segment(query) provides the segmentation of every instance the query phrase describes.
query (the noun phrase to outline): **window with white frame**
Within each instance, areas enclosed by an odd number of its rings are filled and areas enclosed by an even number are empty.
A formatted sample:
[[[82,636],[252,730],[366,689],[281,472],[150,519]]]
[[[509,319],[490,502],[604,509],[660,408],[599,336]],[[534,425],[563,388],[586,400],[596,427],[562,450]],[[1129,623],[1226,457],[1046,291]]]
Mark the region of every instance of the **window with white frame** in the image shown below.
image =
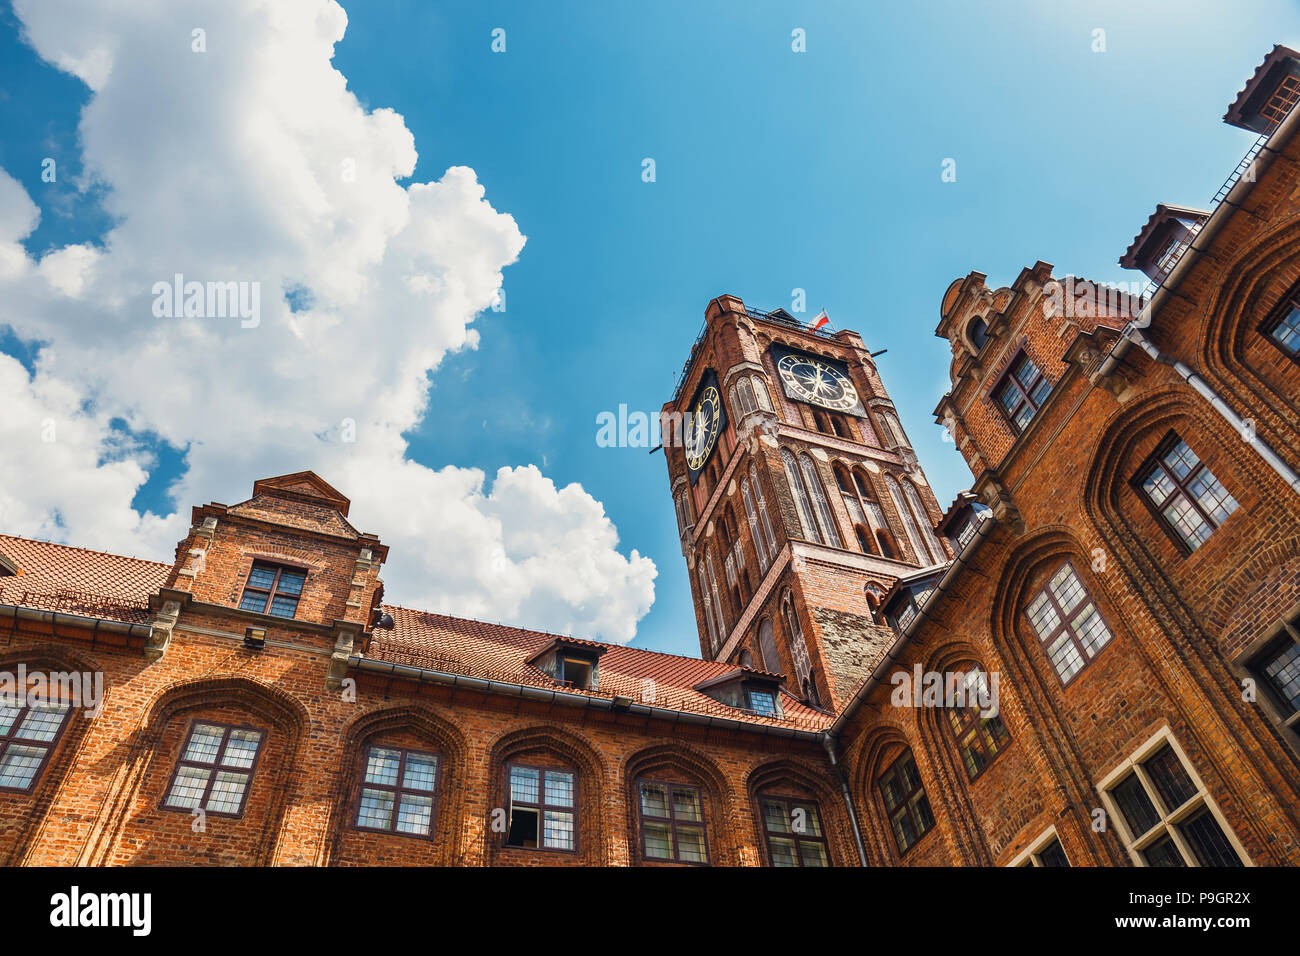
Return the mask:
[[[1070,867],[1071,865],[1059,839],[1055,826],[1051,826],[1030,845],[1009,863],[1009,867]]]
[[[1176,739],[1166,726],[1141,746],[1133,755],[1097,785],[1109,817],[1120,834],[1135,865],[1154,867],[1240,867],[1250,864],[1250,860]]]

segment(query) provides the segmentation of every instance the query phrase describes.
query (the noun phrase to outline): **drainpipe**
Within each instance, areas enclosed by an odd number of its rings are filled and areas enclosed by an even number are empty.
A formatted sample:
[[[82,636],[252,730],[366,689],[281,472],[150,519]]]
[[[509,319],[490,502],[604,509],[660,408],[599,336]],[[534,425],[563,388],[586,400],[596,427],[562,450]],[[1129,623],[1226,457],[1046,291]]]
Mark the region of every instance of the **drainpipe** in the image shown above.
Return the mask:
[[[1240,208],[1247,194],[1280,152],[1281,145],[1291,137],[1300,123],[1300,108],[1291,111],[1283,122],[1271,135],[1254,160],[1254,175],[1249,179],[1241,177],[1219,204],[1176,264],[1172,272],[1137,316],[1126,325],[1120,337],[1092,378],[1094,384],[1112,372],[1131,344],[1137,344],[1155,360],[1171,367],[1227,421],[1241,434],[1247,431],[1243,422],[1208,384],[1184,364],[1165,358],[1143,333],[1150,327],[1155,315],[1235,209]],[[1300,478],[1262,440],[1255,438],[1250,444],[1273,470],[1296,492],[1300,494]]]
[[[844,802],[846,806],[860,864],[864,868],[869,865],[858,819],[847,776],[838,760],[836,738],[827,733],[823,736],[822,741],[833,769],[839,781]]]

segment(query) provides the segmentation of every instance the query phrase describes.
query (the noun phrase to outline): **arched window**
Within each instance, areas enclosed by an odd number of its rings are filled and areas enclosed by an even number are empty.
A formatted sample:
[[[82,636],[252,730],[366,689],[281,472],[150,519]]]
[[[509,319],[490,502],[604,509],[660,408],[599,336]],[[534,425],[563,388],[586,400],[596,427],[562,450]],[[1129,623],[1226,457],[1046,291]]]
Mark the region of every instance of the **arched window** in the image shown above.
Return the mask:
[[[889,557],[897,556],[892,550],[880,547],[877,531],[887,527],[884,513],[871,490],[869,482],[860,471],[854,470],[851,475],[843,465],[837,463],[835,470],[837,484],[849,515],[854,524],[859,546],[864,553],[879,554]]]
[[[860,550],[864,553],[874,553],[876,548],[875,543],[868,529],[863,524],[855,524],[854,530]]]
[[[693,523],[693,519],[687,489],[683,485],[674,497],[677,522],[679,530],[679,535],[684,535]]]
[[[914,759],[910,750],[905,750],[879,777],[877,785],[891,829],[894,834],[900,854],[909,849],[934,826],[934,818]]]
[[[759,633],[759,647],[763,662],[763,669],[771,673],[782,674],[782,668],[778,654],[772,625],[770,619],[765,618],[760,624]]]
[[[713,612],[716,618],[718,628],[718,632],[716,640],[712,647],[712,651],[717,651],[726,633],[725,619],[723,615],[720,597],[720,592],[711,551],[706,551],[706,557],[705,561],[709,587],[709,595],[713,604]]]
[[[935,533],[916,487],[912,482],[904,480],[902,485],[918,526],[921,532],[922,539],[931,557],[932,563],[942,563],[947,559]]]
[[[741,651],[738,660],[739,665],[743,667],[752,668],[753,666],[753,659],[749,650],[746,649]]]
[[[815,801],[764,794],[758,797],[770,864],[774,867],[829,867],[830,863],[825,832],[820,818],[819,807]]]
[[[510,762],[506,767],[509,804],[507,817],[509,824],[505,842],[506,847],[558,850],[572,852],[577,850],[577,813],[576,794],[577,772],[571,767],[540,766]]]
[[[788,484],[801,525],[802,537],[811,541],[820,541],[813,516],[811,501],[802,480],[797,459],[788,449],[782,448],[781,455]]]
[[[753,379],[753,387],[758,406],[763,410],[769,412],[773,412],[773,407],[767,385],[764,379],[755,376]]]
[[[844,422],[838,415],[829,416],[831,426],[835,435],[841,438],[849,438],[847,427]]]
[[[742,418],[755,410],[757,406],[751,381],[748,377],[742,376],[738,380],[733,390],[733,404],[739,411],[738,417]]]
[[[750,479],[755,499],[755,503],[758,513],[763,534],[767,542],[769,560],[774,560],[777,552],[777,545],[770,518],[770,513],[765,498],[761,481],[755,464],[750,462]]]
[[[987,324],[984,318],[978,317],[971,321],[969,328],[969,333],[971,341],[974,346],[977,353],[982,350],[984,346],[989,340],[989,336],[987,330]]]
[[[813,504],[813,512],[821,542],[836,547],[840,546],[840,538],[813,459],[808,454],[802,454],[799,461],[809,497]]]
[[[707,864],[709,860],[702,792],[699,787],[680,783],[641,779],[636,785],[641,827],[643,857],[647,860],[686,863]]]
[[[914,558],[918,565],[925,565],[931,561],[920,529],[911,510],[904,499],[903,494],[898,483],[893,476],[887,474],[884,479],[892,501],[902,521],[913,552]]]
[[[969,779],[974,780],[1004,750],[1011,740],[998,712],[998,701],[991,695],[989,682],[983,669],[975,662],[968,662],[960,667],[962,675],[957,685],[957,699],[948,702],[947,715]]]
[[[704,613],[709,640],[710,649],[716,649],[720,643],[718,635],[719,627],[714,618],[712,602],[704,563],[702,561],[697,567],[697,575],[699,584],[700,598]]]
[[[761,530],[758,515],[751,490],[749,478],[743,478],[741,484],[742,500],[750,533],[758,559],[761,570],[765,572],[770,563],[770,559],[765,538]]]
[[[815,700],[815,683],[811,680],[812,672],[811,663],[807,645],[790,593],[787,591],[782,601],[782,611],[785,622],[789,648],[794,666],[797,686],[807,699]],[[813,686],[812,697],[809,696],[809,686]]]

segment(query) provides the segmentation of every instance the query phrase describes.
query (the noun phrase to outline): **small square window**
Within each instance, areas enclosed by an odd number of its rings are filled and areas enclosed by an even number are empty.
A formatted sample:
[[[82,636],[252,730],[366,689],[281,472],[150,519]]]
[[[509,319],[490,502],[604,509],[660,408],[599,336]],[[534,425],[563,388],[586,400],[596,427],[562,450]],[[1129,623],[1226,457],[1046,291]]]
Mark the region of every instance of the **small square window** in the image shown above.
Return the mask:
[[[285,618],[294,618],[306,578],[306,570],[278,565],[255,560],[250,571],[240,603],[240,609]]]
[[[1021,353],[1015,360],[993,393],[1015,433],[1023,432],[1050,394],[1052,386],[1028,355]]]
[[[1238,503],[1184,440],[1171,432],[1135,477],[1133,483],[1152,512],[1183,551],[1188,554],[1197,550],[1238,507]]]

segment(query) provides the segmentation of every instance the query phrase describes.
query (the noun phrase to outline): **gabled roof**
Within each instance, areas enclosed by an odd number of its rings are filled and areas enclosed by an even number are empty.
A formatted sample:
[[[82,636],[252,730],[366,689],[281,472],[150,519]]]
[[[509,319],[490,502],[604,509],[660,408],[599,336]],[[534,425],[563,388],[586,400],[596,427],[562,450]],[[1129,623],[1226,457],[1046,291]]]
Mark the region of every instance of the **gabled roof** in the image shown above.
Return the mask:
[[[254,481],[253,496],[264,495],[304,501],[334,509],[347,516],[351,501],[322,479],[311,470]]]
[[[148,596],[162,587],[172,567],[167,564],[19,537],[0,535],[0,551],[19,569],[17,574],[0,577],[0,603],[131,623],[144,623],[148,617]]]
[[[1121,266],[1132,269],[1140,268],[1138,258],[1144,248],[1158,229],[1171,219],[1191,218],[1204,222],[1211,214],[1205,210],[1162,203],[1158,205],[1145,224],[1131,243],[1125,253],[1118,261]]]
[[[1289,58],[1300,61],[1300,53],[1277,43],[1254,72],[1244,87],[1238,94],[1223,117],[1223,121],[1231,125],[1242,126],[1247,103],[1254,96],[1276,63]]]

